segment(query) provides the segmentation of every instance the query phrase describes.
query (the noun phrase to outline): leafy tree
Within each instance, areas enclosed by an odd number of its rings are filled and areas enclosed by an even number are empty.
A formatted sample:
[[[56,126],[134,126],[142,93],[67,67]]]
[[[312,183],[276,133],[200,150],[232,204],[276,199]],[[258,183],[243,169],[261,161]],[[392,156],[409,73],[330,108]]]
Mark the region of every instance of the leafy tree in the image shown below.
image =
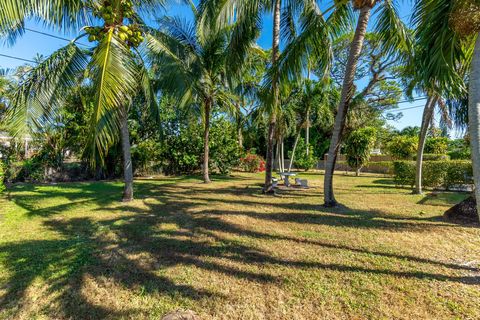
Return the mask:
[[[396,159],[411,159],[414,155],[417,149],[418,137],[400,136],[400,135],[392,138],[390,142],[386,145],[387,153]]]
[[[431,137],[426,139],[425,147],[425,151],[426,153],[437,154],[445,154],[447,153],[448,145],[448,138],[444,137]]]
[[[346,155],[346,159],[349,166],[355,169],[356,175],[359,176],[361,168],[367,164],[370,157],[370,153],[375,144],[376,133],[376,129],[371,127],[367,127],[356,130],[350,133],[346,140],[344,150]]]
[[[398,133],[401,135],[403,135],[413,137],[418,137],[420,133],[420,127],[416,126],[408,126],[404,128]]]

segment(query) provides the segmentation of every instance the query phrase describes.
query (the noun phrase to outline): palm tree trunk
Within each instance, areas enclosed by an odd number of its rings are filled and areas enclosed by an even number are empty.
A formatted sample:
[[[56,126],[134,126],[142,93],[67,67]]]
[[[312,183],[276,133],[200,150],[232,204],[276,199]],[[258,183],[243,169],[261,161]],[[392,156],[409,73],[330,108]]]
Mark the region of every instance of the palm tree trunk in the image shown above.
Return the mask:
[[[337,205],[334,195],[333,186],[333,177],[336,160],[341,141],[342,135],[349,106],[352,97],[354,93],[353,85],[358,61],[359,57],[361,53],[371,11],[371,7],[367,6],[363,6],[360,10],[360,14],[358,20],[353,40],[351,44],[345,72],[345,76],[342,89],[340,102],[338,108],[331,140],[329,149],[327,162],[325,171],[324,184],[324,205],[328,207]]]
[[[291,170],[294,160],[295,153],[298,143],[300,137],[301,131],[299,130],[296,137],[292,150],[292,154],[289,165],[288,172],[291,172]]]
[[[209,177],[209,137],[210,121],[211,101],[205,101],[205,111],[204,132],[204,146],[203,167],[203,179],[204,183],[210,183],[211,181]]]
[[[308,158],[309,152],[309,138],[310,124],[309,117],[309,113],[307,110],[306,129],[306,135],[305,139],[306,147],[306,154]]]
[[[267,149],[266,164],[265,179],[263,193],[268,194],[274,193],[272,182],[273,156],[274,133],[276,125],[276,107],[278,103],[279,94],[278,87],[278,75],[276,71],[272,83],[272,89],[274,97],[273,100],[273,105],[269,119],[269,127],[267,141]],[[280,33],[281,0],[275,0],[273,16],[274,21],[273,26],[272,49],[272,65],[275,66],[279,55]]]
[[[131,149],[129,137],[128,122],[128,112],[126,106],[123,111],[121,127],[121,138],[123,157],[124,184],[124,189],[122,202],[128,202],[133,200],[133,172],[131,156]]]
[[[285,161],[284,152],[284,140],[282,136],[281,143],[281,163],[282,169],[281,167],[281,172],[285,172],[285,164],[284,159]]]
[[[417,152],[416,167],[416,172],[415,187],[414,194],[422,194],[422,175],[423,155],[425,143],[427,135],[428,128],[432,118],[434,109],[435,107],[436,99],[429,96],[424,109],[419,139]]]
[[[282,172],[281,157],[281,146],[280,142],[277,142],[276,151],[276,158],[278,167],[278,171],[281,172]]]
[[[236,104],[236,110],[237,114],[236,117],[237,133],[237,137],[238,143],[240,150],[243,150],[243,141],[242,122],[242,118],[241,109],[239,104]]]
[[[480,221],[480,32],[477,38],[473,56],[470,77],[469,100],[468,114],[469,118],[469,128],[472,158],[473,172],[475,187],[475,192],[477,211]]]

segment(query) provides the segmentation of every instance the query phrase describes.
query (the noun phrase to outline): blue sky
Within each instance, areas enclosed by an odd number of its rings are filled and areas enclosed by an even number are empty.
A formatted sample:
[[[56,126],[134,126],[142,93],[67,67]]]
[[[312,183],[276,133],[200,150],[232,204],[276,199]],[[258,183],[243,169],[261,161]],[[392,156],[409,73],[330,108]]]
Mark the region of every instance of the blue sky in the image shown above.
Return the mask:
[[[0,54],[3,54],[31,60],[35,55],[40,54],[46,56],[68,43],[64,40],[57,39],[29,31],[26,31],[23,37],[19,38],[13,46],[8,46],[0,43]],[[423,108],[413,108],[411,109],[402,111],[403,117],[397,121],[388,121],[388,123],[399,129],[409,126],[420,126]],[[258,40],[259,45],[265,48],[271,47],[272,29],[272,19],[271,15],[266,15],[263,19],[263,26],[261,34]],[[72,39],[76,34],[65,34],[46,29],[40,24],[31,21],[27,23],[27,27],[33,30],[42,31],[65,38]],[[412,4],[408,1],[399,1],[399,15],[407,22],[409,21],[412,9]],[[190,11],[189,7],[177,5],[172,5],[166,9],[169,15],[179,15],[190,16]],[[0,68],[14,68],[25,63],[21,61],[0,56]],[[403,103],[399,105],[399,109],[409,108],[423,105],[425,100],[419,100],[412,103]],[[370,25],[375,24],[372,20]],[[89,43],[83,40],[83,43]]]

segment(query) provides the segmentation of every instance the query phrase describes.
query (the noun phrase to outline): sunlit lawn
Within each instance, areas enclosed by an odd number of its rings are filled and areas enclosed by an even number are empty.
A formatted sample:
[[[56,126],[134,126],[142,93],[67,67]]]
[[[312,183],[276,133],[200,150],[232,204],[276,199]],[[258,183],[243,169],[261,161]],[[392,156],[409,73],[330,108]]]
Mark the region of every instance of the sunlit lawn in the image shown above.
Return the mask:
[[[356,177],[336,175],[337,199],[346,206],[340,209],[321,208],[323,174],[306,175],[312,188],[308,190],[282,189],[276,198],[260,195],[261,175],[235,173],[233,177],[217,178],[213,184],[205,185],[195,178],[162,178],[136,181],[136,200],[131,203],[120,203],[121,183],[94,182],[44,186],[16,185],[0,201],[0,318],[27,319],[158,318],[166,312],[177,309],[192,309],[205,319],[446,319],[480,319],[480,228],[453,224],[442,221],[441,215],[447,208],[464,198],[464,194],[447,193],[424,196],[411,195],[410,190],[396,188],[388,178],[381,176]]]

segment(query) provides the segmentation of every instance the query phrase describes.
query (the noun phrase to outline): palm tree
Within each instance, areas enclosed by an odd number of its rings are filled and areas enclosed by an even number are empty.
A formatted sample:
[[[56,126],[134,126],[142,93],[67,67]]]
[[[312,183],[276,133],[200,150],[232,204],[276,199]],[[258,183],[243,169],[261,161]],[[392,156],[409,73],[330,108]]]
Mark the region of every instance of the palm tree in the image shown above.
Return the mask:
[[[465,96],[468,90],[468,126],[470,135],[474,181],[476,186],[475,191],[477,210],[480,219],[480,163],[480,34],[480,3],[475,0],[458,1],[438,0],[418,0],[415,7],[414,20],[416,27],[416,36],[417,42],[425,52],[424,56],[428,57],[423,64],[417,67],[422,69],[422,76],[424,80],[435,79],[435,85],[440,91],[451,93],[447,98],[460,99]],[[469,90],[464,82],[464,74],[470,69],[469,80]]]
[[[33,17],[58,30],[70,30],[82,27],[82,33],[68,45],[60,49],[33,68],[21,82],[14,96],[8,120],[14,134],[23,128],[38,126],[54,118],[55,113],[62,107],[62,103],[70,90],[84,81],[91,82],[95,89],[93,114],[90,122],[92,161],[102,161],[109,147],[116,142],[120,132],[123,153],[124,175],[125,182],[123,200],[128,201],[133,200],[133,178],[128,127],[127,123],[128,109],[133,99],[141,92],[148,103],[153,101],[146,69],[136,48],[142,41],[145,30],[137,12],[158,8],[163,1],[146,0],[55,1],[51,0],[36,1],[32,0],[20,1],[8,0],[0,2],[0,34],[11,41],[23,33],[25,19]],[[80,48],[76,41],[85,36],[93,43],[93,48],[86,50]],[[94,22],[101,22],[97,25],[90,25]]]
[[[293,74],[293,70],[297,71],[305,66],[304,58],[313,52],[321,52],[316,56],[324,56],[329,53],[328,28],[324,15],[315,1],[307,0],[286,1],[282,7],[282,0],[228,0],[220,2],[216,0],[203,0],[200,5],[203,19],[210,22],[210,28],[221,28],[235,21],[235,25],[232,32],[232,47],[238,47],[240,43],[251,42],[259,33],[261,17],[265,12],[271,12],[273,16],[271,64],[264,88],[268,88],[269,96],[264,102],[268,117],[267,149],[265,178],[263,192],[267,194],[273,193],[272,181],[273,161],[273,153],[275,138],[275,130],[279,109],[280,82]],[[300,28],[302,32],[300,38],[289,52],[288,56],[280,61],[280,41],[283,37],[289,44],[295,37],[294,32],[295,28],[294,23],[297,17],[300,17]],[[344,5],[335,3],[333,7],[342,7],[341,14],[332,15],[335,27],[344,24]],[[322,63],[327,64],[328,58],[320,59]],[[285,72],[281,71],[283,65],[288,66]],[[246,51],[238,50],[238,57]]]
[[[288,171],[290,172],[294,162],[296,149],[298,144],[302,129],[305,129],[307,152],[309,148],[309,130],[310,126],[320,124],[327,126],[333,121],[333,114],[330,105],[329,97],[331,99],[331,86],[324,81],[316,82],[307,78],[303,83],[300,91],[295,94],[295,98],[292,102],[296,110],[298,121],[297,131],[292,150]],[[313,121],[311,120],[312,116],[315,116]]]
[[[372,9],[377,6],[378,13],[377,22],[375,26],[376,31],[381,39],[385,52],[394,53],[400,50],[408,50],[409,46],[408,34],[405,26],[398,17],[397,12],[391,0],[385,0],[381,2],[374,0],[356,0],[352,2],[354,9],[359,11],[359,15],[353,39],[351,44],[344,77],[340,102],[338,108],[329,149],[325,172],[324,185],[324,206],[336,206],[337,202],[334,196],[333,183],[333,175],[337,156],[340,146],[346,118],[354,92],[354,79],[358,62],[362,49]]]
[[[160,20],[160,30],[153,32],[148,38],[148,47],[151,52],[151,57],[154,62],[159,62],[160,87],[179,98],[181,105],[197,105],[201,111],[204,132],[203,179],[205,183],[210,183],[209,170],[209,135],[212,112],[218,107],[233,111],[235,107],[234,102],[236,97],[229,89],[227,82],[227,75],[229,68],[229,62],[233,61],[237,53],[231,45],[232,38],[230,28],[207,28],[200,24],[199,14],[195,11],[195,21],[191,23],[175,18],[168,17]],[[242,50],[247,50],[251,43],[244,43]],[[236,61],[234,65],[241,65],[243,61]]]

